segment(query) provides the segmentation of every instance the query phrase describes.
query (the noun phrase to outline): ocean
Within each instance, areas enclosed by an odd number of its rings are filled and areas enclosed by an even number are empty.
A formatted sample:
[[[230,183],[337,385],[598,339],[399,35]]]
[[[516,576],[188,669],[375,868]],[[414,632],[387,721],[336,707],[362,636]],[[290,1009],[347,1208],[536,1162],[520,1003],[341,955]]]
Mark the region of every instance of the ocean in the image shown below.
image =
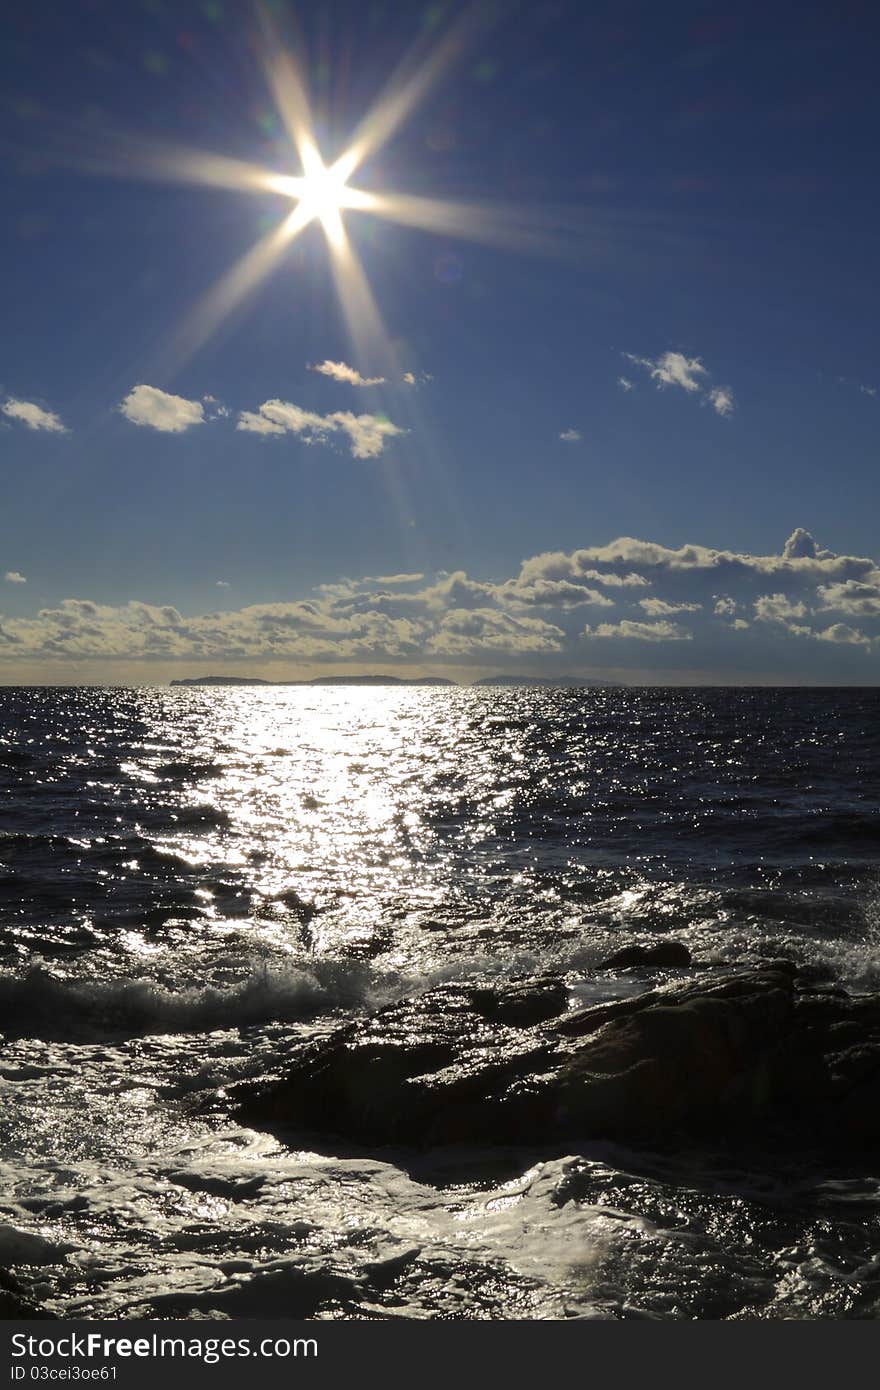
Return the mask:
[[[618,1001],[782,960],[828,998],[880,992],[880,690],[870,689],[303,687],[150,689],[8,688],[0,691],[0,1262],[26,1296],[61,1318],[269,1317],[458,1319],[875,1317],[880,1297],[880,1172],[871,1152],[737,1144],[716,1129],[684,1139],[675,1125],[645,1141],[607,1133],[523,1134],[513,1142],[387,1143],[298,1123],[245,1123],[231,1098],[326,1039],[404,1001],[453,999],[453,986],[503,990],[510,982],[561,981],[566,1012]],[[609,966],[620,949],[673,941],[688,949],[692,965]]]

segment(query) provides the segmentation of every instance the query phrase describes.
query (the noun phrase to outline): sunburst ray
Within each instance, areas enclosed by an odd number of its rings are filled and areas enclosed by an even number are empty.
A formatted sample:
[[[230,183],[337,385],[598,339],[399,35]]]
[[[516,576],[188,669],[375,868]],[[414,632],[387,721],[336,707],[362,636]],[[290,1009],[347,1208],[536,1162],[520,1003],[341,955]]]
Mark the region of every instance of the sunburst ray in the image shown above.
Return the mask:
[[[468,202],[353,187],[348,180],[398,132],[431,90],[471,46],[480,28],[493,19],[484,5],[467,9],[441,39],[430,45],[424,39],[394,73],[378,99],[357,126],[344,152],[327,165],[319,147],[305,73],[297,56],[283,46],[266,7],[261,8],[261,60],[277,112],[301,167],[298,173],[277,171],[219,154],[161,146],[152,142],[105,136],[89,158],[80,150],[76,161],[96,172],[134,176],[280,196],[293,201],[294,207],[203,294],[174,334],[169,355],[179,363],[203,345],[232,310],[278,266],[290,242],[314,220],[323,228],[338,298],[355,348],[374,359],[379,352],[388,360],[391,351],[380,313],[362,265],[346,230],[343,212],[357,212],[442,235],[533,252],[556,252],[583,231],[570,217],[555,216],[546,206]]]

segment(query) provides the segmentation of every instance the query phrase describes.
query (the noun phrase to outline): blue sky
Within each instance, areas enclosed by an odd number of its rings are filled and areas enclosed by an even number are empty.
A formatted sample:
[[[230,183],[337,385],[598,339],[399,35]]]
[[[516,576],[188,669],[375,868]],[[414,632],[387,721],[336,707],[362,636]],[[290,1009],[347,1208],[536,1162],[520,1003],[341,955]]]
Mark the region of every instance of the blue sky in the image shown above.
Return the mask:
[[[9,7],[2,84],[0,271],[7,329],[0,352],[0,576],[0,680],[160,680],[217,669],[285,678],[329,669],[431,671],[462,678],[494,671],[580,672],[626,679],[877,681],[880,665],[878,439],[876,80],[880,19],[872,6],[569,3],[272,5],[273,52],[292,46],[309,81],[317,142],[329,163],[413,49],[430,59],[459,29],[466,35],[434,85],[350,182],[379,196],[395,190],[448,203],[494,203],[488,240],[463,238],[447,225],[412,228],[354,208],[342,214],[386,329],[352,336],[333,284],[331,248],[313,221],[198,349],[180,343],[201,297],[296,205],[285,195],[155,178],[156,151],[200,150],[296,177],[301,166],[260,61],[257,8],[221,0],[69,0]],[[535,234],[510,246],[512,217]]]

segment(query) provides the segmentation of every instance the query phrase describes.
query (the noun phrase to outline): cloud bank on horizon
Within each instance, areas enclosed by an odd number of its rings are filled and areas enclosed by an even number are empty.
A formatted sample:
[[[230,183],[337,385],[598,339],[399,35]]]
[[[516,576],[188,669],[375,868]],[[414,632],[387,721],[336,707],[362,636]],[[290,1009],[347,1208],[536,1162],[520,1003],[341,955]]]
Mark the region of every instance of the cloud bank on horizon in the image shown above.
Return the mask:
[[[646,651],[688,649],[688,662],[747,669],[784,645],[817,677],[828,673],[827,658],[832,649],[858,649],[866,660],[864,680],[875,679],[880,647],[880,565],[872,558],[836,554],[820,547],[809,532],[798,527],[778,555],[756,555],[689,544],[677,548],[629,537],[573,551],[543,552],[524,561],[517,574],[498,581],[475,580],[462,571],[437,574],[430,583],[419,573],[348,579],[313,590],[311,596],[186,617],[173,606],[134,602],[111,606],[71,597],[32,616],[0,619],[0,662],[8,668],[18,661],[128,660],[152,662],[373,663],[426,666],[499,664],[515,659],[547,670],[644,667]]]

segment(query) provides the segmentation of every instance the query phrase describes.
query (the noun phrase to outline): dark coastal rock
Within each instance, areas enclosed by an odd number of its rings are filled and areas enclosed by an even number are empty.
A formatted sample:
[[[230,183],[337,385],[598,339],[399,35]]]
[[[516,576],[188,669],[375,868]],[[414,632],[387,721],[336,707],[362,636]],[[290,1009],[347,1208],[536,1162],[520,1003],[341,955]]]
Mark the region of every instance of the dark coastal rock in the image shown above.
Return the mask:
[[[0,1267],[0,1320],[54,1320],[56,1316],[44,1308],[27,1294],[13,1274]]]
[[[626,969],[644,966],[682,968],[690,966],[692,962],[691,953],[683,943],[673,940],[665,940],[648,947],[637,945],[629,946],[621,949],[599,964],[598,969]]]
[[[228,1095],[238,1115],[246,1122],[321,1131],[369,1144],[433,1145],[446,1142],[557,1143],[574,1139],[724,1140],[730,1144],[779,1143],[860,1147],[880,1141],[880,996],[849,996],[841,991],[804,988],[790,962],[774,962],[579,1010],[566,1010],[562,981],[550,979],[479,988],[450,984],[392,1005],[299,1048],[280,1075],[233,1087]]]

